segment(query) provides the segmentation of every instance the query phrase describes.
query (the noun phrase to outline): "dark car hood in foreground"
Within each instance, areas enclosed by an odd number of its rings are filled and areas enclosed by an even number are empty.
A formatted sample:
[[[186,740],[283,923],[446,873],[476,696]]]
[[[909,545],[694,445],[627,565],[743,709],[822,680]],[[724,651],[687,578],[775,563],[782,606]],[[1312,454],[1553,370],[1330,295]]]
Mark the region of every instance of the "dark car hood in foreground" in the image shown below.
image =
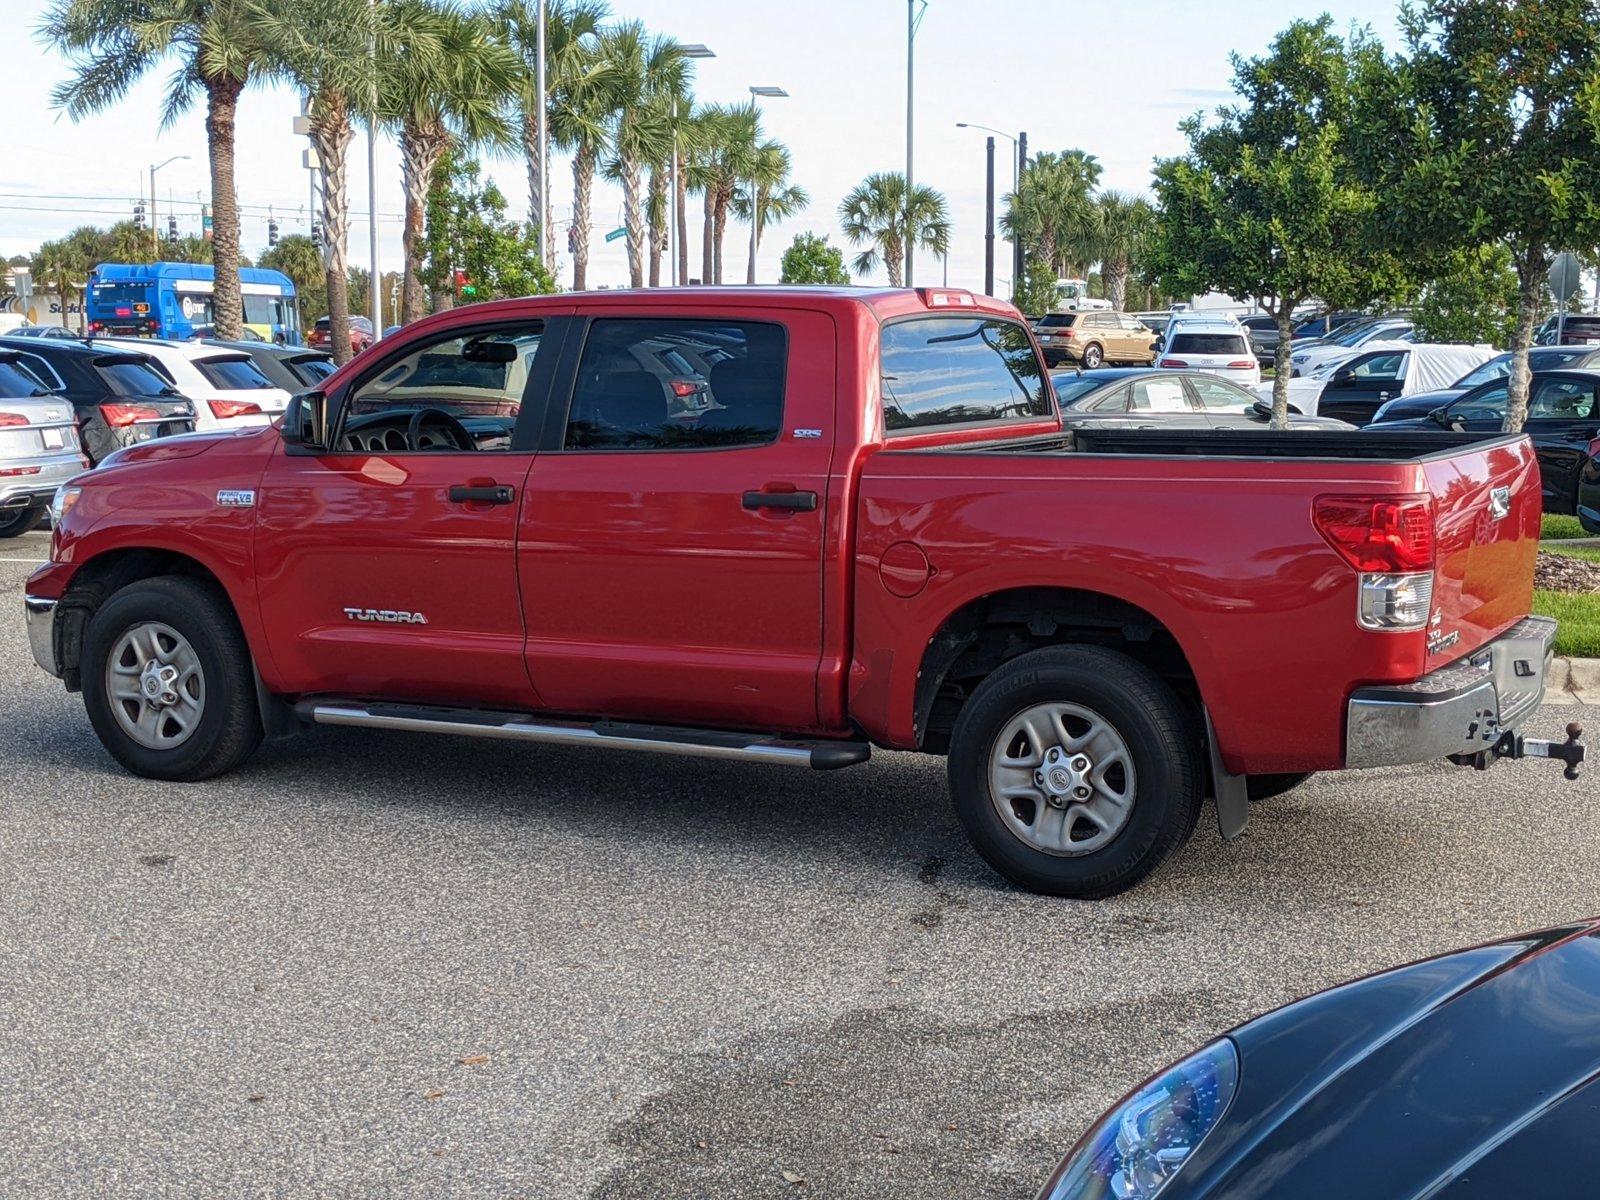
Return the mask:
[[[1164,1198],[1334,1200],[1510,1200],[1514,1197],[1559,1198],[1600,1195],[1600,923],[1588,922],[1448,955],[1333,989],[1246,1024],[1231,1035],[1241,1055],[1240,1085],[1227,1115],[1178,1174]]]

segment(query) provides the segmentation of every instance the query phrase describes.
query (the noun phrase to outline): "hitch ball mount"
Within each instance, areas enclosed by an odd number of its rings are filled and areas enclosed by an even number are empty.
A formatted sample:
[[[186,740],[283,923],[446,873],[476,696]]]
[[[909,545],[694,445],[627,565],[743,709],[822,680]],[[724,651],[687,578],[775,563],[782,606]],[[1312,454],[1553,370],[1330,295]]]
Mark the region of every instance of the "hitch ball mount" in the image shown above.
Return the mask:
[[[1578,780],[1579,768],[1586,758],[1586,749],[1582,741],[1583,730],[1581,724],[1573,722],[1566,726],[1566,738],[1563,742],[1525,737],[1514,732],[1505,732],[1491,749],[1470,754],[1450,756],[1451,761],[1483,771],[1499,759],[1532,757],[1558,760],[1565,764],[1563,774],[1567,780]]]

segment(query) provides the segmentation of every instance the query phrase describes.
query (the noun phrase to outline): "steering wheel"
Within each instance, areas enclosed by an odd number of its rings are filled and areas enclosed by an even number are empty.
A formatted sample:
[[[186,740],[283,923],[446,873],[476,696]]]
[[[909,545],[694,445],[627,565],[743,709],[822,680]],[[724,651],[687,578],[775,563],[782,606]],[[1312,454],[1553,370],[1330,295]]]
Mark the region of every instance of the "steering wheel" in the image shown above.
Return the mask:
[[[410,418],[406,433],[407,447],[413,451],[436,450],[444,447],[436,445],[424,445],[421,439],[424,425],[430,420],[439,425],[457,450],[466,451],[476,450],[476,442],[469,430],[453,415],[442,409],[425,407],[417,410]]]

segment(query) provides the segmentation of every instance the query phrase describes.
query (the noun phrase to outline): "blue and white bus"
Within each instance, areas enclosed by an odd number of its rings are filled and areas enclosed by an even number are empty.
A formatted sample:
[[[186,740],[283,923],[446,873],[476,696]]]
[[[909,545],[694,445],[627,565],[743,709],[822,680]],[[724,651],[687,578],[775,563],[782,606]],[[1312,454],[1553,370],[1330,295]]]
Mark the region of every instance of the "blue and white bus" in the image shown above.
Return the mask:
[[[145,264],[102,263],[92,272],[88,283],[86,312],[90,334],[171,338],[185,341],[213,323],[214,273],[211,264],[157,262]],[[245,326],[263,339],[280,344],[302,344],[302,338],[295,287],[291,279],[279,271],[241,267],[240,274]]]

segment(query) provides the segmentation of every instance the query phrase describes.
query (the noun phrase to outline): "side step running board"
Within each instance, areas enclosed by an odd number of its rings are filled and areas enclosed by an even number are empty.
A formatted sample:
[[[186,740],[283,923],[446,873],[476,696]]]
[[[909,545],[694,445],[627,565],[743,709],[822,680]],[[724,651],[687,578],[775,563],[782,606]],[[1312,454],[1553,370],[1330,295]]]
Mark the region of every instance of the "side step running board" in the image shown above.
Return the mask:
[[[837,769],[865,762],[870,756],[870,745],[864,741],[779,739],[741,733],[605,721],[591,722],[543,718],[521,713],[394,703],[329,700],[303,700],[294,707],[301,718],[317,724],[442,733],[550,744],[673,753],[701,757],[793,765],[822,770]]]

